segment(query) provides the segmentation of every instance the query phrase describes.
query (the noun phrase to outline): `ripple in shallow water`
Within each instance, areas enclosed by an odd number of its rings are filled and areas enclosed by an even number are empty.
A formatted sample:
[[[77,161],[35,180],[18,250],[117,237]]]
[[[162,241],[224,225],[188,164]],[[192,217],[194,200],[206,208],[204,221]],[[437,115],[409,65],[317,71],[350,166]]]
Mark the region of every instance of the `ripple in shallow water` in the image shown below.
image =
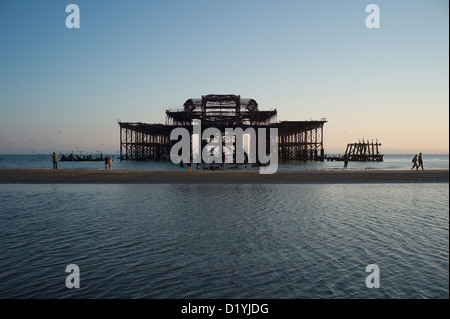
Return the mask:
[[[0,256],[0,298],[311,298],[448,298],[448,184],[380,185],[89,185],[0,185],[0,241],[2,245]],[[80,266],[82,287],[76,291],[65,289],[65,268],[71,262]],[[365,267],[372,262],[380,266],[381,288],[376,290],[365,288]]]

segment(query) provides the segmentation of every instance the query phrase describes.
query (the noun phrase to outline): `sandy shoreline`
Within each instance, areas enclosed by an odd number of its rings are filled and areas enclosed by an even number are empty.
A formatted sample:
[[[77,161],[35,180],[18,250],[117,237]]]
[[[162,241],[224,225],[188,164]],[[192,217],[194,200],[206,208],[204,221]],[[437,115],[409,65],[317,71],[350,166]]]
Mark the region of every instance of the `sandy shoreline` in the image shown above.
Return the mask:
[[[0,184],[12,184],[16,183],[23,184],[103,184],[295,184],[314,183],[325,184],[348,183],[449,183],[449,169],[437,169],[420,171],[402,170],[335,170],[323,171],[301,170],[282,170],[270,175],[262,175],[257,171],[167,171],[119,170],[69,170],[63,169],[59,170],[43,169],[0,169]]]

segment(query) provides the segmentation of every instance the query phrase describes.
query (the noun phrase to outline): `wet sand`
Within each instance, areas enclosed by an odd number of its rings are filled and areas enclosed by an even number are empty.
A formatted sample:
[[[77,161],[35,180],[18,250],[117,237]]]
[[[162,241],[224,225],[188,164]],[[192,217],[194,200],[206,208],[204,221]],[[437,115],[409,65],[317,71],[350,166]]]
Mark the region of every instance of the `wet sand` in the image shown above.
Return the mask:
[[[10,184],[14,183],[25,184],[57,184],[61,183],[70,184],[178,184],[295,184],[312,183],[325,184],[348,183],[449,183],[449,169],[434,169],[421,171],[401,170],[328,170],[319,171],[307,170],[290,170],[278,171],[274,174],[268,175],[259,174],[259,171],[235,171],[231,170],[225,171],[154,171],[132,170],[71,170],[63,169],[59,170],[43,169],[0,169],[0,184]]]

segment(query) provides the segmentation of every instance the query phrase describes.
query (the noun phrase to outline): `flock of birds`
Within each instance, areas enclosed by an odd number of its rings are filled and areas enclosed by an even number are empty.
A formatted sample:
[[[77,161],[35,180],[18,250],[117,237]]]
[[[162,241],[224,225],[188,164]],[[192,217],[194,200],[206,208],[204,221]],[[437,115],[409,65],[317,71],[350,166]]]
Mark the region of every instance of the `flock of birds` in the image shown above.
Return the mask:
[[[70,151],[69,153],[92,154],[96,154],[93,152],[89,152],[82,150],[81,151],[77,145],[76,150],[77,151]],[[33,148],[28,148],[29,151],[34,154],[38,153],[38,154],[40,153]],[[25,141],[25,144],[31,144],[35,143],[36,144],[32,139]],[[9,142],[9,145],[14,145],[14,143],[13,142]],[[58,135],[62,135],[61,131],[58,131]],[[101,153],[100,149],[95,152],[97,153]],[[46,137],[42,136],[44,137],[40,137],[44,140],[46,140]],[[50,141],[47,141],[47,144],[50,145]],[[96,142],[95,140],[94,144],[98,144],[97,140]],[[63,154],[62,153],[59,149],[59,154]],[[102,146],[105,144],[101,143],[101,147]],[[119,151],[116,151],[116,153],[119,153]]]

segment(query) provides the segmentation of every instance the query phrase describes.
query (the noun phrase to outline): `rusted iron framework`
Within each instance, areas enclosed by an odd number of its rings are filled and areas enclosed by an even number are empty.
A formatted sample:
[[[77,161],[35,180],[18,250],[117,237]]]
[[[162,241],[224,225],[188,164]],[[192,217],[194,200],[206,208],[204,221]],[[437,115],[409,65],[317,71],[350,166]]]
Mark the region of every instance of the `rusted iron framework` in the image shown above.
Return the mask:
[[[369,139],[365,140],[363,138],[362,143],[360,139],[358,143],[348,143],[344,155],[325,155],[325,159],[328,161],[343,161],[346,159],[350,161],[365,162],[383,162],[383,156],[380,152],[381,143],[378,143],[378,138],[374,144],[373,138],[369,143]]]
[[[193,121],[200,120],[202,131],[210,127],[216,127],[225,137],[225,128],[241,128],[245,130],[252,127],[258,135],[258,128],[265,128],[268,135],[270,128],[278,128],[278,155],[281,160],[295,159],[300,160],[324,160],[323,137],[323,125],[327,122],[324,118],[317,121],[285,121],[277,122],[277,113],[276,109],[264,111],[259,110],[257,102],[253,99],[242,98],[238,95],[205,95],[198,99],[188,99],[180,109],[166,109],[166,124],[152,124],[136,122],[119,122],[120,128],[120,159],[125,160],[168,160],[171,148],[177,141],[170,141],[170,133],[174,128],[183,127],[193,134]],[[270,143],[266,143],[267,148]]]
[[[381,147],[381,143],[378,143],[378,139],[374,144],[373,140],[370,142],[363,139],[361,143],[361,139],[358,143],[352,143],[348,144],[345,152],[344,157],[347,157],[351,161],[375,161],[379,162],[383,161],[383,155],[379,151],[379,147]]]

